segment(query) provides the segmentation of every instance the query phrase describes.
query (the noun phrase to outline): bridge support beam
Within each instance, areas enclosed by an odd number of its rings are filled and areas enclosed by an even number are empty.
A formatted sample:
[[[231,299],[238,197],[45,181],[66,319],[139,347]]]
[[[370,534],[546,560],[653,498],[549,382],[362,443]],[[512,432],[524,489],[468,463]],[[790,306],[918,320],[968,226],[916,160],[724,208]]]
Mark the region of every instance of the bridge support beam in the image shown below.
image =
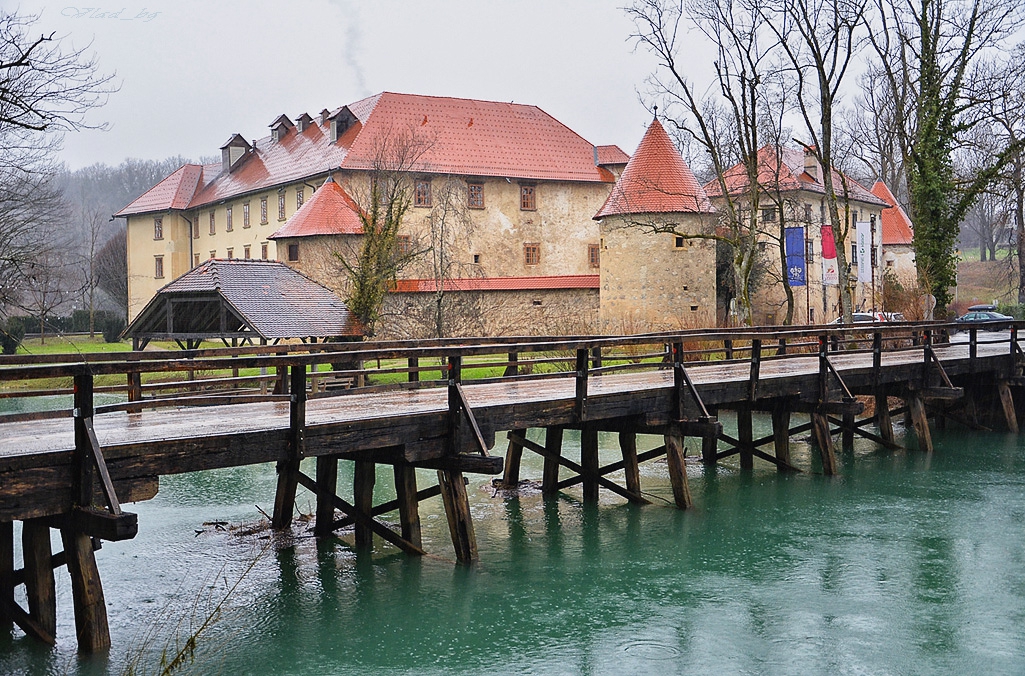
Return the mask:
[[[741,442],[738,449],[739,451],[741,469],[753,469],[753,454],[751,450],[753,446],[752,409],[748,406],[742,406],[737,409],[738,440]]]
[[[776,459],[782,463],[790,466],[790,421],[791,415],[790,410],[785,403],[780,403],[772,411],[772,419],[774,450]],[[777,464],[778,471],[785,471],[785,469],[781,464]]]
[[[876,422],[882,438],[890,443],[894,443],[894,435],[892,421],[890,413],[887,392],[884,390],[875,394],[875,414]]]
[[[362,513],[368,515],[372,513],[373,505],[373,492],[376,479],[376,466],[374,462],[369,460],[356,460],[354,470],[353,502],[356,509]],[[355,525],[355,544],[357,549],[371,549],[373,542],[373,531],[368,523],[357,521]]]
[[[411,465],[399,463],[394,465],[394,474],[402,538],[418,547],[422,547],[421,524],[418,511],[418,495],[415,468]]]
[[[67,558],[67,565],[71,580],[79,652],[92,653],[109,649],[111,644],[103,591],[90,536],[76,531],[69,527],[61,528],[61,535]]]
[[[918,439],[919,449],[927,453],[932,453],[933,447],[924,402],[921,396],[916,393],[912,393],[907,400],[909,410],[914,428]]]
[[[854,411],[849,408],[842,413],[842,420],[843,424],[841,434],[841,442],[842,452],[847,453],[852,453],[854,449],[854,439],[855,415]]]
[[[465,482],[462,472],[449,470],[438,470],[438,479],[457,561],[464,564],[470,564],[478,560],[478,553],[474,530],[469,507]]]
[[[679,426],[671,423],[667,428],[664,437],[667,461],[674,498],[674,502],[679,509],[689,509],[693,504],[688,482],[684,457],[684,438]]]
[[[619,432],[619,442],[622,454],[626,486],[628,491],[639,496],[641,492],[640,484],[639,465],[637,454],[636,432]]]
[[[585,503],[597,503],[599,491],[598,474],[599,464],[598,429],[592,425],[585,424],[580,432],[581,456],[581,466],[583,470],[583,498]]]
[[[562,454],[563,427],[550,427],[546,429],[545,447],[546,451],[544,462],[542,489],[542,494],[553,494],[558,491],[559,473],[560,465],[558,459]]]
[[[523,446],[510,437],[504,465],[503,486],[509,488],[513,488],[517,486],[519,482],[519,475]],[[522,438],[526,438],[526,429],[517,429],[512,431],[512,434]]]
[[[811,413],[811,424],[813,437],[819,450],[823,473],[828,476],[832,476],[837,474],[838,470],[834,447],[830,431],[829,423],[826,415],[819,413]]]
[[[317,537],[329,536],[333,530],[335,509],[332,497],[337,491],[337,482],[338,460],[337,456],[319,456],[316,460],[316,482],[317,486],[316,501],[316,517],[314,532]]]
[[[23,522],[22,537],[26,592],[30,617],[40,631],[49,636],[51,643],[56,634],[57,619],[56,612],[56,591],[52,560],[52,552],[49,525],[45,519],[31,519]]]
[[[1013,396],[1008,383],[1005,379],[997,382],[997,388],[1005,420],[1009,431],[1016,434],[1019,432]]]

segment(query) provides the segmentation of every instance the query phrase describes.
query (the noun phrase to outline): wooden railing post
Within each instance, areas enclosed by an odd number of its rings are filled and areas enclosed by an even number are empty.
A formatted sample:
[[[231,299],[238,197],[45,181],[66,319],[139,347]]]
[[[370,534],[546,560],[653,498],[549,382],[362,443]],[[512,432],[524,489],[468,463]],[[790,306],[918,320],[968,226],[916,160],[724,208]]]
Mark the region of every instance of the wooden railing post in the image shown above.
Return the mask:
[[[508,352],[508,362],[503,375],[507,377],[515,376],[519,374],[518,363],[518,352]]]
[[[602,356],[601,347],[599,346],[591,349],[591,364],[592,368],[599,369],[602,367]]]
[[[873,345],[872,349],[873,357],[873,382],[874,386],[878,387],[881,376],[882,335],[882,333],[878,331],[873,333]]]
[[[819,335],[819,347],[818,351],[819,363],[818,377],[819,403],[825,403],[828,398],[828,336],[824,335]]]
[[[461,370],[462,358],[458,355],[453,355],[448,358],[447,370],[448,374],[447,382],[448,394],[447,392],[449,415],[449,434],[450,452],[454,454],[458,452],[460,448],[461,416],[461,399],[459,395],[458,386],[461,381]]]
[[[409,370],[407,377],[408,382],[419,382],[420,378],[419,369],[419,359],[416,357],[411,357],[406,359]]]
[[[582,421],[586,418],[587,410],[588,380],[589,369],[588,368],[589,356],[587,348],[582,348],[577,350],[576,355],[576,370],[575,375],[576,381],[575,404],[576,416],[578,421]]]
[[[72,481],[74,502],[77,506],[90,507],[93,501],[93,464],[91,460],[91,444],[87,424],[94,414],[93,379],[91,373],[81,373],[74,376],[73,414],[74,418],[75,451],[73,455],[73,468]]]
[[[751,345],[751,359],[748,397],[750,402],[754,401],[756,395],[757,385],[760,373],[761,349],[761,339],[753,339]]]
[[[728,360],[732,360],[734,356],[733,353],[733,341],[730,339],[726,339],[723,341],[724,345],[725,359]]]
[[[286,458],[277,463],[278,478],[274,509],[272,517],[272,528],[283,529],[290,526],[294,510],[295,497],[298,483],[299,466],[304,454],[306,397],[306,365],[301,362],[292,365],[290,371],[290,403],[289,436]]]

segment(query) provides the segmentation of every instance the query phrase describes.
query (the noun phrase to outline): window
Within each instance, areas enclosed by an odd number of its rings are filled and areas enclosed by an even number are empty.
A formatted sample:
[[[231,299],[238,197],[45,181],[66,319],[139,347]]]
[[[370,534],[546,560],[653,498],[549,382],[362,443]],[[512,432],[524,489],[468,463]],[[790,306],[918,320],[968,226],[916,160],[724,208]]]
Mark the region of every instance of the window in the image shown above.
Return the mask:
[[[211,250],[209,253],[209,258],[211,259],[215,259],[216,257],[216,250]]]
[[[154,256],[155,264],[155,278],[160,279],[164,277],[164,260],[163,256]]]
[[[197,268],[200,264],[200,254],[196,253],[193,257],[193,266]]]
[[[260,202],[260,211],[261,209],[260,222],[262,224],[268,224],[268,197],[261,197]]]
[[[304,202],[304,188],[297,188],[296,193],[296,209],[301,208]]]
[[[814,244],[813,240],[809,239],[806,242],[806,270],[814,261]]]
[[[244,259],[249,260],[251,257],[251,246],[249,245],[245,245],[244,248]]]
[[[409,235],[397,235],[397,252],[399,256],[407,256],[411,253],[412,249],[411,239]]]
[[[535,185],[520,185],[520,209],[531,211],[536,210],[536,202]]]
[[[193,239],[199,239],[200,235],[199,229],[199,225],[200,213],[194,214],[190,223],[190,227],[192,234]]]
[[[858,256],[857,245],[853,242],[851,245],[851,252],[850,263],[856,266],[858,263]]]
[[[807,202],[804,206],[804,220],[809,223],[811,222],[812,218],[812,205]]]
[[[215,235],[216,231],[215,220],[215,211],[211,211],[209,214],[209,235]]]
[[[228,206],[226,209],[226,231],[230,233],[233,229],[232,207]]]
[[[524,261],[525,265],[532,266],[539,264],[540,252],[540,247],[539,243],[524,243]]]
[[[776,221],[776,210],[774,206],[769,208],[762,208],[761,213],[763,222],[770,223]]]
[[[588,244],[588,263],[591,268],[600,268],[600,248],[598,244]]]
[[[264,261],[268,259],[268,244],[266,243],[261,243],[261,257]]]
[[[226,252],[226,256],[228,260],[230,260],[234,258],[233,253],[233,248],[227,248]]]
[[[686,244],[686,239],[681,236],[676,236],[674,244],[675,248],[680,249],[685,248]]]
[[[281,221],[285,220],[285,195],[283,191],[278,193],[278,220]]]
[[[472,259],[474,264],[479,264],[481,259],[481,258],[480,254],[473,254],[473,255]]]
[[[467,204],[468,208],[477,209],[484,209],[483,183],[468,183],[468,199]]]
[[[243,203],[243,228],[250,228],[250,206],[248,202]]]
[[[419,180],[415,182],[414,203],[414,207],[431,207],[431,184],[429,180]]]
[[[299,260],[299,244],[289,244],[287,248],[287,253],[288,261],[294,262]]]
[[[163,232],[162,217],[154,217],[154,239],[159,240],[163,239]]]

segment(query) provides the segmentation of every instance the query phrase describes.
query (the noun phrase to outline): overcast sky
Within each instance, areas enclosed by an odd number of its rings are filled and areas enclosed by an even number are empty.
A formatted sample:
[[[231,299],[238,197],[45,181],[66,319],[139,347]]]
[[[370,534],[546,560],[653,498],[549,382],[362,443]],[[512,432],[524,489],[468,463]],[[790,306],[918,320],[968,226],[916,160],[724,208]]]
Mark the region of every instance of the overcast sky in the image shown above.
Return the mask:
[[[76,46],[91,45],[104,72],[116,71],[120,87],[105,107],[90,114],[92,123],[109,122],[110,130],[81,132],[67,136],[62,159],[73,169],[99,162],[115,165],[127,157],[158,159],[179,154],[192,159],[219,154],[218,147],[236,131],[250,139],[267,135],[269,122],[283,112],[293,119],[304,111],[313,115],[382,91],[509,101],[537,105],[594,144],[613,143],[632,154],[651,116],[637,97],[654,60],[628,40],[633,27],[621,8],[625,0],[526,0],[494,1],[304,0],[299,2],[222,0],[155,2],[93,6],[22,0],[21,13],[40,13],[39,30],[54,30]],[[708,67],[695,55],[693,69]]]

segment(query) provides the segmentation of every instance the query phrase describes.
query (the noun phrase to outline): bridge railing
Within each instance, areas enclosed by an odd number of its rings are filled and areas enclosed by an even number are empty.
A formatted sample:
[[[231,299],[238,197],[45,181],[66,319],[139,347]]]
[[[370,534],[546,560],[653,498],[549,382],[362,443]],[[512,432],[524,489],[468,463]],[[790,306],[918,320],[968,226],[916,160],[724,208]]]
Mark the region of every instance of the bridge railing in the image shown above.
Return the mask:
[[[289,400],[289,369],[303,368],[308,398],[343,396],[356,392],[450,386],[453,358],[459,359],[460,381],[480,383],[574,377],[578,381],[603,375],[669,368],[675,357],[670,348],[679,344],[679,362],[762,362],[817,354],[824,343],[828,352],[871,352],[876,354],[921,349],[923,344],[945,343],[958,328],[955,324],[906,322],[845,326],[755,327],[703,329],[624,336],[567,336],[475,338],[247,346],[243,347],[88,354],[24,355],[0,357],[0,409],[5,400],[19,402],[73,393],[72,380],[86,373],[93,378],[93,392],[114,397],[116,401],[95,405],[96,413],[176,406],[189,406]],[[1017,332],[1025,323],[1013,321],[989,326],[1010,329],[1010,333],[986,333],[975,327],[967,330],[971,356],[976,356],[980,344],[1007,343],[1010,355],[1017,349]],[[64,405],[29,404],[34,410],[0,414],[0,422],[72,415],[71,401]]]

